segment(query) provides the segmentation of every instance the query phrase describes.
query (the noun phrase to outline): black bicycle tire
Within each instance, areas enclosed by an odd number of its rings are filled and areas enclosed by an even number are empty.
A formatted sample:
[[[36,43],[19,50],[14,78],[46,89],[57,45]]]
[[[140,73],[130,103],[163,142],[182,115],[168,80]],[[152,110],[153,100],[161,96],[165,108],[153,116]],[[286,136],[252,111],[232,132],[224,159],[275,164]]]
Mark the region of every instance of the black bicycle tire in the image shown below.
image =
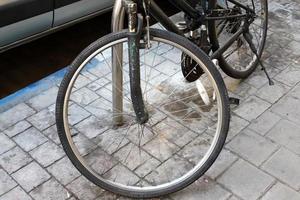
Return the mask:
[[[258,59],[256,59],[253,63],[251,67],[244,71],[240,71],[236,70],[231,66],[230,65],[222,55],[218,59],[220,68],[229,76],[233,78],[240,79],[244,79],[251,75],[254,70],[255,70],[259,63]],[[209,38],[212,46],[212,50],[215,51],[219,48],[219,43],[216,30],[215,21],[213,20],[209,20],[208,23],[208,28]],[[259,59],[262,56],[266,41],[267,36],[268,18],[268,1],[266,0],[262,0],[264,1],[266,6],[266,10],[265,15],[266,15],[266,19],[264,23],[264,33],[263,38],[262,36],[263,41],[258,51]],[[217,5],[217,0],[209,0],[208,7],[210,9],[214,9]]]
[[[151,29],[151,35],[157,37],[172,41],[187,49],[196,55],[202,62],[206,64],[207,68],[215,80],[220,91],[222,106],[222,118],[221,133],[216,146],[212,154],[203,167],[196,172],[190,179],[173,187],[151,193],[135,192],[112,187],[98,179],[89,171],[87,170],[77,158],[68,141],[64,127],[63,112],[64,106],[64,102],[68,85],[77,69],[83,61],[99,48],[116,40],[127,37],[129,35],[126,31],[110,34],[99,39],[93,43],[80,53],[77,58],[73,61],[62,82],[59,89],[56,104],[56,123],[59,137],[64,150],[71,161],[76,168],[89,180],[100,187],[109,191],[125,196],[133,198],[151,198],[163,196],[180,190],[191,184],[204,174],[214,162],[221,151],[224,145],[226,139],[229,126],[230,114],[229,100],[226,87],[220,74],[216,68],[205,53],[202,51],[194,44],[185,38],[170,32],[155,29]]]

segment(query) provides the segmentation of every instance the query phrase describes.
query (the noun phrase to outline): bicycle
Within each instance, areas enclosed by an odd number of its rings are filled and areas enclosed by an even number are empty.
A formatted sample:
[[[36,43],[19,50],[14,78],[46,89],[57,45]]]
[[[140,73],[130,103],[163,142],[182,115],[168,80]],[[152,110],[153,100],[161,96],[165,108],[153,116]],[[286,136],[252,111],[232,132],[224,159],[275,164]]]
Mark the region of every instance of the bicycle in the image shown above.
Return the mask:
[[[137,1],[125,0],[124,5],[128,14],[128,30],[110,34],[96,41],[86,48],[72,63],[61,84],[58,94],[56,108],[56,119],[58,134],[65,152],[76,168],[93,183],[105,189],[118,194],[135,198],[150,198],[170,194],[186,187],[195,181],[207,171],[216,159],[223,147],[228,131],[230,115],[229,99],[225,85],[221,76],[214,64],[204,51],[185,37],[171,32],[149,28],[149,17],[151,6],[150,1]],[[111,56],[114,50],[125,51],[123,58]],[[117,62],[119,66],[124,65],[124,69],[119,69],[113,66],[113,62]],[[144,18],[137,6],[143,7]],[[115,81],[116,70],[121,80]],[[212,55],[221,55],[222,51],[218,50]],[[233,18],[227,14],[227,18]]]

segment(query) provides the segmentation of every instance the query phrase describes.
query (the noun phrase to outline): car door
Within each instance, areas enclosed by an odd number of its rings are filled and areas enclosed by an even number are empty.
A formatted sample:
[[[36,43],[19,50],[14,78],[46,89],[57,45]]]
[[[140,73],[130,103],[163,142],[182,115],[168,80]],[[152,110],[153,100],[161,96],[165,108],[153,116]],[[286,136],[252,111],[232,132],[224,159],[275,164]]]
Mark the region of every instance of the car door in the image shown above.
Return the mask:
[[[53,0],[0,0],[0,48],[4,46],[19,42],[21,40],[28,37],[47,30],[51,28],[53,20],[53,9],[54,5]]]
[[[55,0],[54,21],[54,26],[59,26],[65,23],[87,16],[91,14],[100,12],[113,6],[114,0]]]

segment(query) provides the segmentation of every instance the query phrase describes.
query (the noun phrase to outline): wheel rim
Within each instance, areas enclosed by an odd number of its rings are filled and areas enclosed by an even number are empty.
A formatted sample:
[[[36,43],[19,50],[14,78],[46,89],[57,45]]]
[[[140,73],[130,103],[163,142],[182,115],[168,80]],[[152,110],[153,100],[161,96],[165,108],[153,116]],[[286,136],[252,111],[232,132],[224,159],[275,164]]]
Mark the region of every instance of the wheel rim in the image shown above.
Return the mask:
[[[64,128],[69,145],[77,159],[89,172],[91,174],[96,177],[103,183],[111,187],[117,188],[121,190],[127,191],[142,192],[154,192],[160,190],[168,189],[177,185],[189,179],[197,172],[202,168],[204,163],[209,159],[217,144],[220,137],[223,120],[222,122],[222,105],[220,93],[217,86],[215,82],[211,82],[213,89],[214,93],[216,93],[217,98],[216,102],[217,106],[217,124],[215,124],[215,133],[211,140],[211,144],[206,153],[202,158],[200,162],[192,168],[184,175],[170,182],[160,184],[156,186],[148,186],[142,187],[138,185],[130,186],[126,184],[122,183],[116,183],[116,178],[114,181],[105,179],[100,175],[96,173],[94,167],[89,166],[89,162],[85,158],[90,152],[87,154],[81,151],[80,144],[76,144],[75,138],[80,134],[74,136],[74,132],[70,129],[78,129],[81,127],[76,126],[82,122],[78,122],[68,115],[72,112],[69,106],[69,100],[72,100],[70,106],[76,107],[79,102],[77,95],[75,95],[77,91],[82,89],[78,83],[78,88],[76,88],[76,81],[82,74],[80,73],[87,72],[82,69],[88,64],[92,63],[94,58],[100,53],[98,52],[103,52],[110,47],[121,43],[126,42],[127,39],[120,39],[101,48],[86,59],[77,70],[74,75],[68,87],[64,100],[63,114],[64,122]],[[155,38],[152,39],[160,44],[163,43],[179,48],[182,48],[177,44],[161,38]],[[183,48],[183,51],[189,55],[203,67],[203,63],[197,58],[188,50]],[[128,144],[124,145],[122,144],[123,140],[118,142],[123,146],[119,146],[112,154],[114,154],[124,147],[128,146]],[[204,67],[203,69],[207,75],[207,78],[212,80],[212,76],[210,72]],[[89,104],[89,100],[83,98],[79,98],[82,105]],[[210,130],[206,130],[202,134],[208,137],[211,136]],[[125,165],[122,160],[117,162],[120,162],[108,170],[115,169],[113,168],[119,164],[124,164]],[[152,174],[147,173],[149,174],[140,180],[145,180],[151,183],[147,177],[147,176]],[[170,114],[178,113],[183,110],[171,110],[173,113]],[[153,108],[158,110],[164,114],[166,114],[157,108],[149,103]],[[135,148],[137,144],[136,144],[130,140],[128,140],[134,144],[131,145]],[[106,149],[101,149],[104,153],[108,153]],[[157,159],[157,155],[153,156],[153,152],[149,154]],[[129,129],[125,126],[126,130],[128,134]],[[189,118],[191,121],[197,118]],[[83,97],[88,94],[83,93]],[[126,157],[132,153],[130,151]],[[76,96],[73,100],[72,95]],[[178,69],[180,69],[180,65],[178,65]],[[155,49],[158,51],[159,47]],[[145,55],[148,53],[144,51]],[[88,117],[83,120],[88,119],[90,117]],[[155,57],[152,62],[154,63]],[[125,166],[130,169],[131,167]],[[182,73],[179,70],[178,73]],[[73,87],[73,86],[75,86],[75,91]],[[161,161],[160,158],[157,160]],[[106,171],[103,176],[107,173]],[[96,73],[94,71],[94,76]],[[145,87],[147,87],[147,82]],[[128,122],[133,122],[129,120]],[[104,134],[108,131],[106,130]],[[96,150],[91,151],[95,152]],[[102,100],[106,101],[105,99]]]

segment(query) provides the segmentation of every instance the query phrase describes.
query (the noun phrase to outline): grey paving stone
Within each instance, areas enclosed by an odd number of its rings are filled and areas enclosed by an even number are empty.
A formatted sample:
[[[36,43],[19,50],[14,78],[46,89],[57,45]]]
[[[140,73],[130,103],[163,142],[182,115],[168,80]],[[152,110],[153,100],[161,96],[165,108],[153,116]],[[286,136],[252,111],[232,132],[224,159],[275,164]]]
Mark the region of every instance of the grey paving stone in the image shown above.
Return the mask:
[[[44,109],[41,111],[26,119],[31,123],[31,124],[39,130],[44,130],[55,124],[55,105],[53,105],[49,107],[45,109]]]
[[[1,120],[0,126],[0,130],[4,130],[4,129],[8,128],[18,122],[35,113],[35,111],[27,105],[25,103],[21,103],[8,110],[4,112],[0,113],[0,122]],[[18,113],[17,115],[15,114]]]
[[[67,188],[73,193],[80,199],[88,200],[92,200],[99,196],[104,192],[102,189],[95,185],[90,182],[82,176],[81,176],[75,180],[68,185]]]
[[[18,123],[11,127],[5,130],[4,132],[7,136],[12,137],[24,131],[32,126],[31,124],[26,121],[23,120],[23,121],[18,122]]]
[[[166,139],[164,138],[160,138],[156,137],[156,138],[152,140],[144,146],[144,149],[150,154],[156,158],[161,161],[164,161],[171,157],[175,152],[179,150],[179,147],[170,142]]]
[[[39,111],[55,103],[58,90],[58,88],[57,87],[53,87],[49,89],[36,96],[32,98],[28,101],[28,105],[38,111]]]
[[[156,169],[157,166],[161,164],[161,162],[154,158],[151,158],[141,165],[135,170],[135,173],[140,177],[144,177],[152,171]]]
[[[17,184],[4,170],[0,169],[0,195],[1,195],[7,192],[16,186]]]
[[[232,196],[227,200],[239,200],[241,199],[237,197],[233,195],[234,196]]]
[[[63,186],[54,179],[53,178],[48,181],[37,187],[29,193],[35,200],[64,200],[70,197],[71,195]]]
[[[246,129],[229,143],[227,145],[228,148],[234,152],[240,155],[240,156],[258,166],[268,158],[278,147],[277,145],[250,130]]]
[[[126,135],[123,135],[127,132],[121,132],[113,130],[109,130],[98,136],[96,141],[97,141],[98,146],[100,147],[108,153],[111,154],[122,148],[124,146],[129,143],[129,141],[126,137]]]
[[[15,146],[16,144],[9,138],[4,134],[0,132],[0,155],[5,152],[9,150]]]
[[[136,176],[133,172],[124,167],[123,165],[119,164],[115,166],[105,174],[104,173],[104,178],[118,183],[130,185],[134,185],[138,183],[140,179],[140,178]]]
[[[227,141],[231,140],[234,136],[235,136],[242,130],[249,125],[249,122],[246,120],[234,114],[231,115],[231,116],[229,131],[227,137]]]
[[[71,95],[70,99],[75,102],[79,105],[84,106],[89,104],[98,98],[100,97],[94,92],[85,87],[82,88],[71,94]]]
[[[106,121],[99,119],[93,116],[90,116],[90,117],[82,121],[75,126],[75,127],[79,132],[83,133],[86,137],[91,138],[97,137],[99,135],[108,129],[108,125]]]
[[[256,168],[242,160],[239,160],[221,176],[217,181],[226,187],[226,188],[230,189],[233,193],[242,198],[249,200],[256,199],[264,193],[272,183],[274,180],[273,178]]]
[[[58,145],[61,144],[60,141],[60,140],[58,136],[56,125],[54,125],[52,126],[47,129],[43,131],[43,134],[53,141],[55,143]]]
[[[26,151],[29,151],[33,149],[47,141],[47,138],[36,129],[33,127],[18,135],[13,138],[16,143],[23,149]]]
[[[146,56],[140,61],[151,67],[154,67],[161,63],[165,61],[165,58],[159,55],[158,54],[158,48],[157,50],[151,51],[144,55]]]
[[[300,193],[278,182],[278,183],[273,186],[262,198],[262,200],[275,200],[273,199],[283,200],[287,199],[292,200],[299,200],[300,198]]]
[[[300,127],[291,122],[290,122],[286,120],[282,120],[279,122],[268,132],[267,137],[280,144],[284,146],[294,152],[300,155],[300,137],[299,133]]]
[[[182,51],[176,48],[174,48],[169,51],[161,55],[164,57],[177,64],[180,64],[182,61],[181,57]]]
[[[30,150],[30,155],[38,162],[44,167],[46,167],[50,165],[61,158],[65,155],[64,151],[62,149],[52,142],[48,142],[50,141],[47,142],[36,148],[31,151]]]
[[[64,158],[58,161],[46,169],[60,182],[64,185],[66,185],[72,181],[76,178],[80,176],[80,175],[79,171],[75,168],[68,158],[69,157],[64,157]]]
[[[240,80],[234,79],[230,77],[226,77],[224,80],[226,84],[226,86],[228,90],[236,95],[238,95],[239,98],[245,100],[243,99],[247,99],[250,95],[252,95],[256,93],[258,89],[257,89],[251,85],[245,82],[243,82]]]
[[[280,180],[286,183],[291,187],[299,191],[300,187],[300,167],[299,169],[300,161],[300,157],[293,153],[287,150],[282,148],[271,157],[268,161],[263,164],[262,168]]]
[[[298,84],[295,88],[290,91],[289,94],[290,95],[296,98],[300,99],[300,85]]]
[[[0,196],[0,200],[32,200],[32,198],[28,195],[26,194],[24,190],[22,190],[19,186],[15,188],[8,192],[2,196]]]
[[[225,171],[238,159],[237,156],[236,156],[229,151],[225,149],[223,149],[219,155],[217,159],[209,169],[206,173],[206,175],[213,179],[215,179]]]
[[[300,68],[296,66],[292,65],[289,66],[289,67],[284,70],[276,76],[274,77],[275,79],[276,80],[290,86],[295,86],[300,80]]]
[[[5,153],[0,156],[0,166],[1,166],[10,174],[16,171],[22,167],[26,165],[32,161],[32,158],[26,153],[18,147],[16,147]]]
[[[277,101],[284,95],[289,91],[290,87],[287,86],[278,82],[275,82],[275,85],[271,86],[269,86],[269,84],[264,85],[257,93],[256,96],[260,97],[260,98],[269,102],[270,103],[274,103]]]
[[[163,163],[149,174],[145,178],[149,183],[154,185],[166,183],[177,179],[181,177],[186,173],[191,170],[194,166],[183,158],[179,156],[175,155]]]
[[[242,102],[240,106],[235,110],[234,109],[234,113],[247,120],[250,121],[255,119],[260,115],[267,109],[270,107],[270,104],[256,97],[252,96],[250,96],[246,101]]]
[[[257,133],[261,135],[265,135],[273,126],[279,122],[281,118],[277,115],[269,111],[267,111],[264,113],[259,117],[255,120],[250,123],[249,128],[253,130]]]
[[[73,125],[77,123],[90,116],[90,113],[89,113],[85,110],[76,104],[74,104],[69,107],[69,116],[68,121],[69,119],[69,124]]]
[[[164,74],[168,76],[171,76],[177,73],[180,69],[180,66],[179,68],[178,64],[173,63],[172,61],[167,60],[163,62],[156,66],[155,69]]]
[[[22,168],[16,172],[12,174],[12,176],[18,183],[22,188],[24,188],[27,193],[36,187],[50,178],[50,175],[41,167],[37,164],[37,163],[33,162]]]
[[[210,199],[227,200],[230,196],[230,192],[229,192],[221,187],[213,181],[209,180],[210,179],[201,178],[194,183],[190,186],[183,190],[171,195],[171,198],[175,200],[193,200],[206,199]]]
[[[151,156],[140,147],[132,143],[130,143],[128,144],[119,150],[114,155],[115,158],[119,161],[125,166],[132,170],[136,169],[139,166],[151,158]]]
[[[274,105],[271,109],[271,111],[285,118],[298,124],[300,124],[300,107],[294,105],[300,105],[300,99],[297,98],[292,96],[288,96],[282,99]]]

